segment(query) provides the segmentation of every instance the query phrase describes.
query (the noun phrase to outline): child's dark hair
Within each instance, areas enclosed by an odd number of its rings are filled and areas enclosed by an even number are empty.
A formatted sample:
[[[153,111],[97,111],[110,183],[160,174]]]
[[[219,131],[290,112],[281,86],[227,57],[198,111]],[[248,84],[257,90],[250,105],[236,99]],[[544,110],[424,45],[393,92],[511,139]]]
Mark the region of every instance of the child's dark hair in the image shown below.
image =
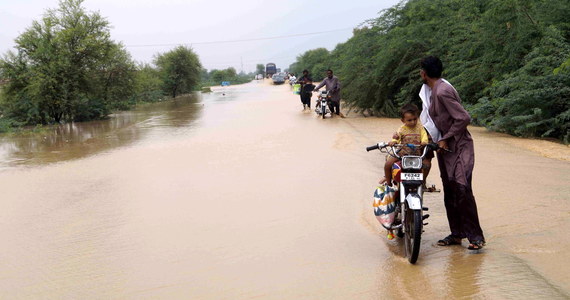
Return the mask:
[[[418,115],[419,117],[419,110],[417,106],[411,103],[408,103],[401,107],[400,111],[400,115],[403,120],[405,114],[408,113],[410,113],[417,117]]]

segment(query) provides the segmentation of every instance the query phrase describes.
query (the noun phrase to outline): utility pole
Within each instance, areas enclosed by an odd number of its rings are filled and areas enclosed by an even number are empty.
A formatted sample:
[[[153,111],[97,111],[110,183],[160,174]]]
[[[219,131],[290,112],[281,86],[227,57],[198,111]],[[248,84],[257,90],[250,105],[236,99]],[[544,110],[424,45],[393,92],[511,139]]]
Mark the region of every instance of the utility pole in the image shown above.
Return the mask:
[[[240,56],[241,64],[241,72],[243,75],[243,58],[244,57]]]

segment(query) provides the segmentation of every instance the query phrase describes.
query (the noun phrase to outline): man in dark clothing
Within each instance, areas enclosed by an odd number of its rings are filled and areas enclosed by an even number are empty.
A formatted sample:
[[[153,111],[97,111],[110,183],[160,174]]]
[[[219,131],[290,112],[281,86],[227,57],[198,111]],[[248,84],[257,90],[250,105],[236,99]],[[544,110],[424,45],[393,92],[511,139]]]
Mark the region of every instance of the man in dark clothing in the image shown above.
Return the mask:
[[[333,75],[333,71],[329,69],[330,70],[326,70],[327,76],[315,89],[317,92],[322,86],[326,86],[326,91],[328,92],[328,96],[330,96],[330,102],[329,107],[331,111],[331,116],[335,113],[342,116],[340,113],[340,88],[341,86],[338,78]]]
[[[442,246],[461,244],[461,239],[466,238],[470,241],[468,249],[473,250],[479,250],[486,244],[479,222],[476,203],[473,194],[471,181],[474,164],[474,151],[473,140],[467,128],[470,121],[470,116],[462,106],[460,97],[453,86],[440,77],[444,67],[438,58],[430,56],[423,59],[420,64],[421,68],[420,75],[431,92],[428,113],[441,135],[435,140],[441,148],[451,150],[451,152],[439,151],[437,155],[444,191],[444,201],[451,234],[437,243]]]
[[[296,80],[301,85],[300,94],[301,101],[303,105],[303,110],[308,109],[310,110],[311,104],[311,100],[312,92],[314,88],[313,82],[309,74],[308,70],[303,70],[303,76]]]

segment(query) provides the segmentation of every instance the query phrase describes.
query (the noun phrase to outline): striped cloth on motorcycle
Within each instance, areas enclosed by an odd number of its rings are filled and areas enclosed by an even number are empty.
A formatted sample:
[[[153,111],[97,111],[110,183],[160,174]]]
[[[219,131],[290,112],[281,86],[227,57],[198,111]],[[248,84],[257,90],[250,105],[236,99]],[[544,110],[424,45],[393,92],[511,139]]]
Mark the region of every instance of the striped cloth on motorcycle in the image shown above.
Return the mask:
[[[401,181],[400,177],[401,169],[401,163],[399,160],[392,165],[392,180],[397,183]]]
[[[381,185],[376,188],[374,192],[374,202],[373,200],[374,213],[377,219],[384,228],[389,229],[393,223],[395,218],[395,210],[396,206],[395,199],[395,191],[392,187],[385,185]]]

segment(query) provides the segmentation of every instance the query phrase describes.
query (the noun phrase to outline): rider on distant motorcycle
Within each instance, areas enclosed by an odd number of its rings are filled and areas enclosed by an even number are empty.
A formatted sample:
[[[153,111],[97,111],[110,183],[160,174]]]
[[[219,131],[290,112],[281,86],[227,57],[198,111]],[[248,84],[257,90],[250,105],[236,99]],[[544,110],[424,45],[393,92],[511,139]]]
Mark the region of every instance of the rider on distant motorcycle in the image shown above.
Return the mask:
[[[326,90],[330,96],[330,100],[329,107],[331,111],[331,117],[335,113],[343,117],[340,112],[340,90],[341,86],[338,77],[334,76],[332,70],[328,69],[326,72],[328,76],[316,87],[314,91],[317,92],[322,86],[326,86]]]

